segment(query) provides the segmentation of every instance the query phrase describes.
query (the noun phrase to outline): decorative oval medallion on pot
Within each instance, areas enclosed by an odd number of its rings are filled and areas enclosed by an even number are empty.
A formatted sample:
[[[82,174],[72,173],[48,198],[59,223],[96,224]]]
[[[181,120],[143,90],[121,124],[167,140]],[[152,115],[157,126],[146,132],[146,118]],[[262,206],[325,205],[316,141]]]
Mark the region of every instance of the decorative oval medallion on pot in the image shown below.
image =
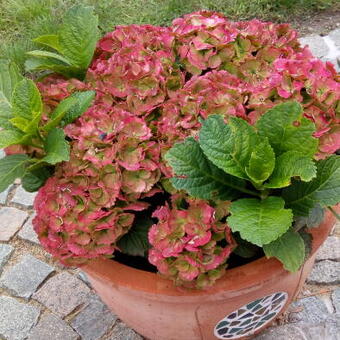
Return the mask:
[[[241,307],[228,315],[215,326],[214,335],[219,339],[238,339],[245,336],[251,335],[259,329],[267,324],[277,316],[285,305],[289,295],[285,292],[278,292],[255,300]]]

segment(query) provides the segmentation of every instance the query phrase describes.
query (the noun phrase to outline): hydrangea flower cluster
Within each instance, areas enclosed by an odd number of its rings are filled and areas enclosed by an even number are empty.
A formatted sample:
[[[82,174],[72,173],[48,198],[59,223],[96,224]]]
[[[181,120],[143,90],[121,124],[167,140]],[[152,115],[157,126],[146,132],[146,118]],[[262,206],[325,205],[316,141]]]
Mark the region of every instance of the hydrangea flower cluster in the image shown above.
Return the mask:
[[[71,142],[71,160],[57,166],[55,174],[39,191],[35,204],[37,215],[34,221],[34,226],[44,247],[65,264],[79,264],[97,256],[111,256],[117,247],[117,242],[134,225],[135,211],[150,210],[149,204],[145,198],[169,189],[164,185],[172,174],[162,156],[176,142],[196,133],[200,126],[200,119],[215,113],[222,114],[227,122],[229,116],[241,117],[253,125],[267,109],[281,102],[292,100],[300,102],[304,107],[306,117],[315,122],[317,129],[315,137],[319,138],[319,158],[325,157],[340,148],[339,102],[340,80],[332,64],[314,58],[308,48],[299,46],[296,32],[287,26],[257,21],[230,22],[221,14],[203,11],[187,15],[174,21],[171,27],[137,26],[120,26],[106,35],[98,42],[95,56],[84,80],[67,79],[53,74],[38,83],[45,105],[45,119],[49,120],[49,114],[60,101],[75,91],[96,90],[96,97],[92,106],[77,120],[64,129]],[[222,273],[232,248],[229,228],[214,216],[214,208],[203,202],[187,200],[188,209],[180,209],[173,203],[151,207],[155,223],[150,230],[149,240],[152,247],[149,258],[162,274],[180,284],[205,287],[213,283]]]
[[[205,288],[214,284],[215,281],[223,275],[226,267],[226,261],[233,249],[235,244],[231,236],[231,232],[226,223],[218,222],[224,216],[219,209],[215,209],[202,200],[185,199],[174,195],[172,201],[172,208],[167,205],[160,207],[153,213],[153,217],[157,218],[158,222],[151,227],[149,233],[149,241],[152,247],[149,253],[149,261],[156,266],[161,274],[168,278],[173,280],[176,285],[184,286],[192,288]],[[182,199],[188,205],[187,209],[179,208],[175,205],[183,205]]]

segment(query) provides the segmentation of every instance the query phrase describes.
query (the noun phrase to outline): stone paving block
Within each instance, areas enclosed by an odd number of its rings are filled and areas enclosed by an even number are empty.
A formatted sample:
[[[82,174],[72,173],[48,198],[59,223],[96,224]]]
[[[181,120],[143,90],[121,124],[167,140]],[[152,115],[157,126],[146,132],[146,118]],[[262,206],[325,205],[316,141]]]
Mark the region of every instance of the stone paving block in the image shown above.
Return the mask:
[[[326,56],[328,53],[329,49],[323,38],[318,35],[314,34],[299,39],[300,42],[302,46],[308,45],[311,51],[314,56],[320,58]]]
[[[253,340],[274,340],[272,339],[279,340],[306,340],[306,338],[303,332],[300,328],[293,325],[283,325],[285,326],[273,327],[272,327],[265,331],[261,334],[255,337]]]
[[[77,277],[81,279],[84,282],[90,287],[91,287],[91,284],[87,276],[83,271],[79,271],[77,274]]]
[[[336,262],[327,260],[323,261],[320,261],[315,264],[311,273],[307,279],[308,284],[309,283],[318,284],[339,284],[340,282],[340,262]]]
[[[114,323],[117,319],[117,316],[110,312],[110,310],[95,296],[90,303],[73,319],[71,325],[81,336],[83,340],[97,340],[103,336],[107,331]]]
[[[30,193],[24,190],[22,186],[19,186],[16,190],[16,191],[11,201],[11,202],[20,204],[26,207],[32,207],[34,202],[35,197],[37,193],[36,192],[32,193]]]
[[[24,240],[29,241],[36,244],[40,244],[39,241],[38,237],[36,233],[33,228],[32,221],[35,216],[35,214],[34,213],[26,222],[18,234],[19,238],[23,239]]]
[[[69,325],[64,321],[58,317],[52,314],[48,314],[43,316],[39,322],[31,331],[27,339],[28,340],[77,340],[79,337]]]
[[[329,314],[326,306],[323,301],[315,296],[304,298],[291,304],[289,317],[288,315],[289,322],[298,322],[311,323],[315,324],[323,322],[327,318]],[[291,312],[296,311],[298,312]]]
[[[11,190],[12,186],[9,186],[6,190],[0,193],[0,204],[5,204],[6,202],[7,197],[10,190]]]
[[[19,263],[7,269],[3,274],[0,280],[0,286],[9,290],[13,295],[27,299],[36,291],[39,286],[45,279],[48,275],[54,271],[54,268],[30,255],[24,255]]]
[[[36,323],[40,314],[40,310],[36,307],[25,304],[19,302],[15,299],[10,297],[4,296],[0,296],[0,338],[4,338],[7,340],[22,340],[26,338],[29,331]]]
[[[332,302],[336,312],[339,313],[340,313],[340,288],[336,288],[333,292],[331,298],[332,298]]]
[[[14,249],[11,245],[5,244],[0,244],[0,273],[1,273],[4,266],[8,260],[14,250]]]
[[[332,39],[335,44],[336,47],[339,48],[340,48],[340,29],[335,29],[337,30],[334,30],[329,33],[329,37]]]
[[[66,316],[70,313],[77,307],[87,302],[88,302],[90,290],[83,282],[67,272],[62,272],[49,279],[33,296],[33,298],[40,302],[52,311],[62,317]]]
[[[340,238],[335,236],[332,236],[327,238],[323,245],[322,245],[318,251],[316,256],[316,260],[336,260],[340,259]]]
[[[21,227],[26,219],[27,219],[28,215],[27,213],[18,209],[10,207],[5,207],[0,209],[0,241],[9,241],[12,237]]]
[[[111,335],[109,339],[112,340],[143,340],[143,338],[125,324],[122,322],[120,322],[116,324]]]

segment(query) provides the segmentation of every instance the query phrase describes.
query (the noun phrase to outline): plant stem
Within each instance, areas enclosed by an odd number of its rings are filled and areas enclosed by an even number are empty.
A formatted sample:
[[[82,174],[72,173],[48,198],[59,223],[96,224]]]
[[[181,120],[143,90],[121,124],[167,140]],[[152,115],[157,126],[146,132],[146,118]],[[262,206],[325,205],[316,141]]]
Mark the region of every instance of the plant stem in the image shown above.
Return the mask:
[[[340,221],[340,215],[331,207],[327,207],[332,213],[336,218],[336,219]]]

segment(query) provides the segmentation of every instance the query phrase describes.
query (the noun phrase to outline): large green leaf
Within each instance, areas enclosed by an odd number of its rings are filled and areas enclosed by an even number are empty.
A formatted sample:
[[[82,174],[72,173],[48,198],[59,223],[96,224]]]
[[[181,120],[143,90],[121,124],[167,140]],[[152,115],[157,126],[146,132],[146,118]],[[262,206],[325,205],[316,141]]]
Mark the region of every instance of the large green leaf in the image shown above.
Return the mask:
[[[282,194],[289,207],[293,209],[295,215],[300,216],[307,216],[312,208],[318,203],[322,207],[331,206],[340,202],[340,156],[332,155],[331,157],[317,162],[317,176],[310,182],[293,181],[291,186],[283,190]]]
[[[69,159],[70,147],[68,143],[65,139],[65,134],[63,130],[58,128],[54,128],[56,129],[51,130],[46,139],[44,147],[46,152],[46,156],[40,160],[43,162],[46,162],[53,165],[63,161],[68,161]]]
[[[311,135],[315,132],[315,124],[303,116],[303,110],[301,105],[297,102],[284,102],[286,103],[279,104],[266,112],[258,121],[256,125],[259,135],[267,137],[277,156],[287,151],[296,151],[308,156],[312,156],[317,152],[318,140]]]
[[[238,231],[243,239],[259,246],[262,246],[275,240],[287,231],[291,227],[293,218],[292,211],[284,208],[285,203],[282,198],[273,196],[262,200],[250,198],[240,199],[231,203],[230,210],[231,215],[228,217],[227,221],[233,232]]]
[[[2,91],[3,97],[5,97],[9,103],[10,102],[11,102],[12,95],[14,88],[17,83],[23,79],[23,77],[20,73],[19,69],[15,63],[8,60],[2,59],[0,59],[0,94]]]
[[[249,164],[246,168],[246,172],[250,179],[256,183],[261,183],[267,179],[272,173],[274,169],[275,165],[275,155],[273,150],[269,143],[267,138],[259,139],[258,144],[254,146],[253,150],[250,157]]]
[[[0,148],[4,148],[11,145],[20,144],[22,143],[24,138],[24,134],[20,131],[15,129],[10,129],[12,130],[1,130],[0,133]]]
[[[15,116],[18,116],[28,120],[29,121],[33,119],[38,116],[41,116],[42,110],[42,102],[40,93],[38,89],[32,80],[26,78],[17,83],[14,89],[13,94],[12,102],[13,112]]]
[[[309,212],[308,216],[298,216],[295,218],[294,225],[295,230],[299,230],[305,226],[308,228],[318,227],[320,225],[324,218],[324,210],[326,209],[322,208],[319,204],[316,204]]]
[[[90,63],[91,62],[99,35],[98,22],[98,17],[93,14],[93,7],[86,7],[82,5],[76,5],[69,10],[64,17],[63,22],[59,31],[59,49],[63,55],[65,57],[70,61],[72,65],[84,70],[86,70]]]
[[[175,144],[166,154],[165,158],[173,170],[177,177],[173,178],[171,182],[175,188],[185,190],[192,196],[204,199],[220,198],[222,200],[228,200],[237,197],[239,194],[237,190],[245,187],[245,182],[239,179],[225,173],[209,162],[200,148],[198,142],[193,138],[187,138],[184,142]]]
[[[35,57],[43,58],[54,59],[58,60],[58,61],[63,63],[66,65],[71,66],[70,62],[65,58],[59,54],[52,52],[41,50],[33,50],[35,51],[30,51],[26,53],[29,55]]]
[[[42,35],[44,36],[40,36],[32,40],[35,42],[49,47],[55,49],[55,50],[60,52],[59,37],[58,35]]]
[[[295,272],[299,270],[305,259],[305,244],[303,239],[298,233],[293,230],[289,230],[276,240],[270,243],[263,246],[263,249],[267,257],[275,257],[281,262],[282,262],[285,269],[291,272]]]
[[[9,185],[13,183],[15,179],[20,178],[25,174],[26,166],[28,165],[29,157],[24,154],[17,154],[13,155],[10,155],[0,159],[0,192],[4,191]]]
[[[4,59],[0,59],[0,127],[7,129],[11,129],[11,124],[9,121],[13,116],[12,111],[12,107],[11,102],[13,90],[15,86],[19,81],[23,79],[22,75],[20,73],[18,68],[15,63],[9,61]]]
[[[291,183],[291,177],[299,177],[303,181],[307,182],[313,179],[316,175],[316,167],[314,162],[311,158],[300,153],[295,151],[288,151],[280,155],[276,160],[276,165],[275,169],[268,182],[264,186],[268,188],[281,188],[289,186]]]
[[[33,192],[37,191],[40,187],[44,185],[46,181],[52,174],[48,168],[44,167],[41,167],[32,171],[26,170],[25,174],[22,179],[22,185],[25,190],[29,192]]]
[[[219,115],[210,115],[203,123],[199,136],[199,143],[206,157],[215,165],[219,168],[232,175],[242,178],[248,179],[245,169],[249,162],[253,148],[257,143],[258,138],[253,127],[251,126],[244,120],[239,118],[231,117],[228,126],[224,123],[223,118]]]
[[[123,236],[117,243],[118,248],[124,253],[133,256],[145,256],[147,251],[150,247],[148,240],[148,233],[150,228],[153,223],[151,219],[144,218],[135,223],[128,233]]]
[[[71,123],[76,119],[82,115],[90,106],[92,102],[95,97],[95,91],[86,91],[82,92],[77,92],[72,95],[73,97],[77,99],[77,101],[74,106],[71,107],[67,112],[63,118],[61,122],[61,126],[63,127]]]
[[[95,91],[87,91],[83,92],[76,92],[62,101],[53,112],[51,116],[51,120],[42,128],[46,131],[49,131],[53,128],[59,125],[63,127],[68,124],[72,122],[86,111],[90,105],[95,96]]]
[[[59,60],[51,58],[43,58],[33,57],[27,59],[25,63],[25,69],[27,72],[38,71],[44,71],[49,70],[54,72],[59,73],[68,78],[76,78],[83,77],[83,71],[76,67],[72,67],[67,65]]]

